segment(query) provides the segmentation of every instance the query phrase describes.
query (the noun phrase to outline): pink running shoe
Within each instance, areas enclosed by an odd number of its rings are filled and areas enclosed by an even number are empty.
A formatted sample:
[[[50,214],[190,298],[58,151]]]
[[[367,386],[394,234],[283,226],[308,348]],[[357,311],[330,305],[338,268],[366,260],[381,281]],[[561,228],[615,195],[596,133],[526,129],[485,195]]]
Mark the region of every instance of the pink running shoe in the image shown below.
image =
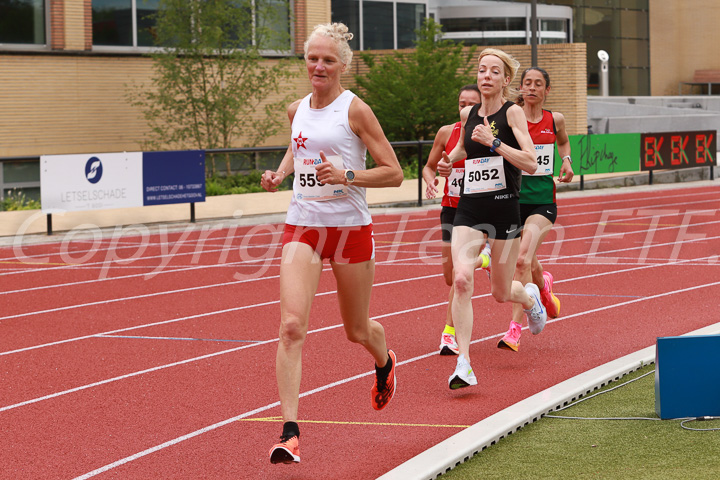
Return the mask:
[[[522,328],[520,324],[514,321],[510,321],[510,326],[508,331],[505,335],[498,343],[498,348],[505,349],[517,352],[519,349],[519,342]]]
[[[560,300],[552,293],[553,277],[550,272],[544,271],[543,276],[545,281],[545,285],[540,291],[541,300],[547,311],[548,316],[552,318],[556,318],[559,316],[560,308]]]

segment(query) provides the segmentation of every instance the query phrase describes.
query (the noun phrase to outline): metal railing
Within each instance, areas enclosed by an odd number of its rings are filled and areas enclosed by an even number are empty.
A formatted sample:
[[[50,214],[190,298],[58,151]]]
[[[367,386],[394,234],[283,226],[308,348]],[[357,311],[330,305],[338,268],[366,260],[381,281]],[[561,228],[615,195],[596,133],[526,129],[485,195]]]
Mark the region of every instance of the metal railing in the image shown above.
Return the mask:
[[[16,189],[21,190],[31,188],[40,188],[40,170],[39,166],[40,156],[24,156],[22,157],[0,157],[0,201],[4,200],[4,195],[9,191]],[[394,148],[416,148],[415,152],[418,180],[418,192],[417,205],[422,206],[422,169],[425,163],[424,146],[432,146],[433,140],[419,140],[415,141],[408,141],[390,142]],[[19,182],[6,182],[3,173],[5,169],[6,163],[20,163],[22,162],[30,162],[38,165],[37,171],[39,176],[36,180]],[[250,154],[257,155],[252,169],[260,169],[259,154],[273,152],[283,152],[287,150],[287,146],[269,146],[267,147],[252,147],[217,149],[211,149],[205,150],[206,155],[239,154]]]

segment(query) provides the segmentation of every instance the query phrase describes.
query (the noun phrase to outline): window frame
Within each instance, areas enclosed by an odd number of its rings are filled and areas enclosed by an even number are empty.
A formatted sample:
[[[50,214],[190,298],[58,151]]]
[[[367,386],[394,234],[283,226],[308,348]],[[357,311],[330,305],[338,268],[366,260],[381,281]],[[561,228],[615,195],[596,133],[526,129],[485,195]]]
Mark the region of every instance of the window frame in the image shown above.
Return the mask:
[[[391,4],[393,13],[393,50],[398,50],[398,35],[397,12],[397,4],[408,4],[423,5],[425,10],[425,19],[429,18],[429,6],[427,0],[358,0],[359,8],[359,30],[358,34],[359,38],[359,50],[362,51],[366,50],[365,45],[364,24],[364,2],[369,1]]]
[[[120,54],[124,53],[129,54],[137,54],[154,53],[163,51],[165,47],[153,46],[138,46],[138,33],[137,2],[142,0],[131,0],[132,24],[132,46],[104,45],[97,45],[93,42],[90,49],[94,52]],[[293,21],[295,2],[294,0],[288,0],[288,7],[290,15],[289,28],[288,32],[290,40],[290,44],[287,50],[259,50],[261,55],[269,57],[281,57],[294,56],[295,43],[294,38],[295,26]],[[252,28],[254,33],[256,26],[256,19],[253,15],[253,21]],[[90,26],[92,32],[92,17],[91,15]],[[256,40],[254,34],[253,36],[253,44]]]
[[[51,0],[43,0],[43,16],[45,39],[45,43],[41,44],[7,43],[2,43],[0,40],[0,51],[47,51],[51,49],[52,40],[51,33],[50,1]]]

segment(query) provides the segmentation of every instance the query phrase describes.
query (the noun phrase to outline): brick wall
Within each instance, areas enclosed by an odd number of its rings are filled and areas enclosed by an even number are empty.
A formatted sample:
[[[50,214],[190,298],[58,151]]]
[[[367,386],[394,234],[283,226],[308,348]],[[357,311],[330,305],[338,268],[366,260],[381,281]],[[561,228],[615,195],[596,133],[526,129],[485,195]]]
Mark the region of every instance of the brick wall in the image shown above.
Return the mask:
[[[720,3],[716,0],[687,0],[681,1],[649,0],[651,95],[678,95],[678,82],[691,82],[696,69],[720,69],[720,56],[717,51],[720,40]],[[686,93],[691,87],[685,86]]]
[[[301,56],[304,52],[304,43],[316,25],[331,22],[331,4],[330,0],[295,0],[295,52]]]
[[[64,0],[50,0],[50,45],[52,50],[63,50],[65,47],[65,25]]]
[[[84,29],[84,50],[92,50],[92,0],[84,0],[83,10],[84,20],[83,31]]]
[[[295,9],[294,13],[295,17],[294,30],[295,53],[302,54],[304,42],[308,35],[309,34],[307,20],[307,0],[296,0],[294,4]]]
[[[125,96],[132,82],[148,84],[153,72],[151,59],[137,56],[93,55],[0,54],[1,73],[0,78],[0,91],[10,93],[0,96],[0,157],[97,152],[131,151],[138,150],[149,131],[139,110],[129,105]],[[289,93],[296,99],[310,92],[307,77],[302,75],[284,87],[283,96]],[[267,139],[265,145],[283,145],[288,142],[288,127],[281,134]],[[278,114],[287,125],[287,117],[284,111]],[[262,105],[257,111],[257,115],[263,115]],[[235,145],[241,146],[243,142],[239,138]],[[268,99],[277,102],[279,95]]]
[[[31,155],[138,150],[148,131],[140,111],[130,106],[125,97],[128,82],[148,83],[152,73],[151,59],[130,55],[49,55],[28,53],[0,54],[0,91],[5,92],[0,98],[0,157]],[[587,122],[585,44],[540,45],[538,49],[539,64],[549,72],[553,84],[546,108],[562,112],[567,120],[568,134],[585,134]],[[91,0],[50,0],[51,20],[51,49],[56,50],[92,50]],[[304,40],[316,24],[330,22],[330,0],[296,0],[295,42],[300,54]],[[289,93],[296,99],[309,93],[310,87],[302,66],[297,66],[301,75],[284,87],[283,96]],[[354,88],[353,74],[360,74],[367,70],[359,55],[355,55],[349,72],[343,77],[343,86]],[[508,46],[503,48],[516,57],[525,69],[530,63],[530,46]],[[266,139],[265,145],[283,145],[287,143],[289,127],[286,116],[281,112],[285,127],[280,134]],[[393,51],[377,52],[386,55]],[[268,101],[277,101],[278,95]]]
[[[143,57],[127,56],[54,56],[29,55],[0,55],[3,73],[0,77],[0,90],[11,94],[0,97],[0,129],[3,139],[0,143],[0,156],[10,156],[136,150],[148,132],[140,112],[129,105],[125,98],[128,82],[147,83],[152,73],[151,60]],[[587,113],[585,86],[585,44],[541,45],[538,52],[539,64],[549,72],[553,84],[546,108],[562,112],[566,116],[568,134],[586,133]],[[300,66],[300,75],[284,88],[284,92],[299,98],[310,91],[307,79]],[[504,48],[519,60],[524,68],[529,65],[530,49],[524,45]],[[280,134],[267,139],[264,145],[284,145],[287,141],[288,126],[286,117],[281,113],[285,126]],[[357,54],[351,67],[351,73],[361,73],[368,69]],[[352,75],[344,75],[343,84],[349,88],[354,88]]]
[[[65,42],[65,50],[85,50],[87,45],[86,36],[86,29],[88,21],[91,23],[91,19],[86,17],[86,0],[65,0],[64,4]]]

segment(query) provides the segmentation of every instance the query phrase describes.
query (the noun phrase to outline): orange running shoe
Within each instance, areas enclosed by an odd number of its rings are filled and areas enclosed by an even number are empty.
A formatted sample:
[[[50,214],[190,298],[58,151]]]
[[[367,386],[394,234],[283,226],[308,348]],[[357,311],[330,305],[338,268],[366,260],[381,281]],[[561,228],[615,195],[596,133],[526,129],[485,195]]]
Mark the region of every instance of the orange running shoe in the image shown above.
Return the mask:
[[[377,372],[375,382],[371,390],[372,399],[372,405],[375,410],[381,410],[387,406],[387,405],[394,396],[396,389],[396,380],[395,376],[396,360],[396,355],[392,350],[388,350],[389,357],[392,362],[391,370],[385,382],[378,382]]]
[[[273,446],[270,451],[270,460],[272,464],[276,464],[280,463],[287,464],[300,463],[299,440],[297,436],[294,435],[290,437],[281,436],[281,442]]]
[[[540,292],[541,300],[547,311],[548,316],[552,318],[556,318],[559,316],[560,308],[560,300],[552,293],[553,277],[550,272],[544,271],[543,274],[545,284],[543,288]]]

